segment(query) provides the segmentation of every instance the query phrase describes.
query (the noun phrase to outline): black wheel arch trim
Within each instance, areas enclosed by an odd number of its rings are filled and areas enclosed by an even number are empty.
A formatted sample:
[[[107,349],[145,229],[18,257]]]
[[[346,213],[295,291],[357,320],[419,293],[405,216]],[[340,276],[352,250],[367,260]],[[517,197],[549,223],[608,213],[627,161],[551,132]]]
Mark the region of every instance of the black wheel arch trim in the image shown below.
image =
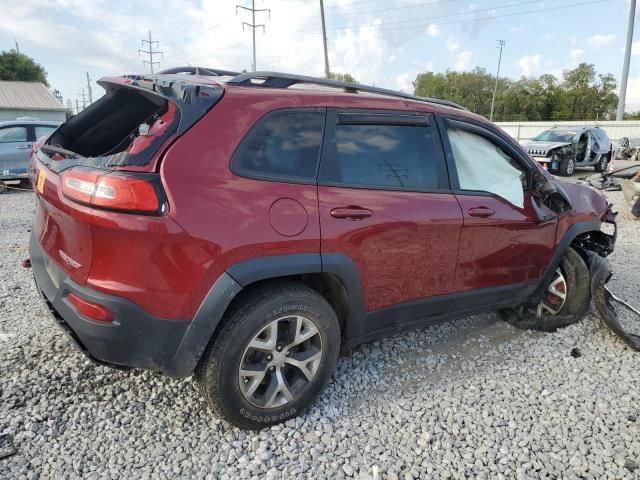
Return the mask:
[[[551,280],[554,273],[561,261],[567,250],[578,236],[585,233],[593,231],[600,231],[601,223],[600,219],[595,218],[593,219],[580,221],[570,226],[564,234],[553,254],[552,258],[540,279],[537,286],[530,299],[534,300],[542,297],[543,294]]]
[[[348,310],[343,339],[358,336],[363,325],[364,311],[364,296],[359,273],[356,265],[348,256],[338,253],[299,253],[259,257],[242,261],[229,267],[213,284],[193,319],[165,373],[173,377],[182,378],[191,375],[200,360],[205,349],[232,301],[242,289],[258,281],[310,273],[333,273],[341,283],[347,297]]]

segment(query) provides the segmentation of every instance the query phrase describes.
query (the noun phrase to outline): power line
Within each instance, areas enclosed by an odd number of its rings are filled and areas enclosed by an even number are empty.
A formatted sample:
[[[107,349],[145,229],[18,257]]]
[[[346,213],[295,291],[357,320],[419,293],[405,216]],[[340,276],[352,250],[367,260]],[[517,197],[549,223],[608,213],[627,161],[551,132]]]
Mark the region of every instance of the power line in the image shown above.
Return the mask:
[[[250,8],[240,5],[236,5],[236,15],[239,8],[246,10],[251,12],[252,16],[252,24],[244,21],[242,22],[243,32],[245,26],[246,26],[252,29],[253,45],[253,54],[252,71],[257,71],[256,52],[256,39],[255,32],[256,28],[263,28],[263,34],[266,28],[264,24],[257,25],[255,20],[255,16],[256,12],[268,12],[270,18],[270,9],[255,9],[255,0],[252,0],[252,7]]]
[[[154,51],[154,46],[159,47],[159,41],[152,41],[151,33],[149,30],[149,40],[142,39],[142,47],[146,43],[149,45],[148,50],[139,49],[137,53],[146,53],[149,57],[149,61],[143,60],[143,64],[149,64],[152,75],[154,72],[153,68],[155,63],[159,65],[159,62],[153,60],[153,54],[159,54],[163,56],[163,51]]]
[[[388,24],[401,23],[399,22],[390,22],[351,26],[332,29],[330,32],[336,31],[347,30],[355,28],[365,28],[372,27],[373,30],[384,31],[401,29],[422,28],[431,24],[440,26],[495,19],[522,15],[533,14],[568,8],[603,3],[613,1],[611,0],[591,0],[593,1],[580,2],[564,5],[539,9],[523,11],[499,15],[487,15],[479,17],[463,19],[446,22],[435,22],[427,21],[425,24],[425,19],[419,19],[421,23],[413,25],[405,25],[385,28],[381,28]],[[321,34],[321,32],[308,30],[302,30],[291,33],[304,35],[307,34]],[[415,20],[406,20],[404,22],[417,21]],[[534,3],[530,0],[526,3]],[[489,10],[493,10],[498,7],[494,7]],[[474,13],[472,11],[464,13]]]

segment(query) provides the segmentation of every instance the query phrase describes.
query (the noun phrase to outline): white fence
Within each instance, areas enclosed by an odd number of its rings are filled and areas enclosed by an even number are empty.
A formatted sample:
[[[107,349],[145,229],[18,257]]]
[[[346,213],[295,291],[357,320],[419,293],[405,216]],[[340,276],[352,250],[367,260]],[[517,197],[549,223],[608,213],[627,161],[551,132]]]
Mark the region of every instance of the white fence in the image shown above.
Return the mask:
[[[566,126],[597,125],[605,130],[612,141],[616,141],[623,137],[634,138],[640,138],[640,121],[604,121],[596,122],[590,121],[561,122],[545,121],[543,122],[495,122],[502,128],[518,141],[525,141],[531,139],[544,130],[556,126]]]

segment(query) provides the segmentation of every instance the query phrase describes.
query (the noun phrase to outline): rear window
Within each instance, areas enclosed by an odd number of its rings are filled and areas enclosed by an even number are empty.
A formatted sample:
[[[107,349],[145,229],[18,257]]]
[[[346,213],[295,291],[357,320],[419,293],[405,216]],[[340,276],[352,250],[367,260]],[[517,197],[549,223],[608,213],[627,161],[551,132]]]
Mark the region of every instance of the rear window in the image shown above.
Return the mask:
[[[171,135],[176,132],[180,119],[180,113],[175,104],[158,95],[135,89],[121,88],[110,91],[94,103],[64,124],[50,137],[47,143],[74,153],[86,158],[99,158],[102,165],[145,165]]]
[[[336,132],[338,178],[331,180],[342,184],[397,189],[436,189],[438,185],[437,159],[430,127],[415,125],[390,125],[338,124]]]
[[[281,180],[299,182],[314,181],[318,165],[324,125],[324,111],[283,111],[270,114],[257,123],[241,143],[233,156],[231,166],[235,174],[252,178]]]

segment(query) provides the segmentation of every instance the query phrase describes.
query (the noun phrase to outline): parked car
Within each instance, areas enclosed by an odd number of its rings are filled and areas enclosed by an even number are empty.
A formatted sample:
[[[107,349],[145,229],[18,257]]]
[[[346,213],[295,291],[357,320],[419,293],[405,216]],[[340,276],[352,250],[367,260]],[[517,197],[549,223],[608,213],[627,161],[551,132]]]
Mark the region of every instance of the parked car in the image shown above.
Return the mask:
[[[593,166],[596,172],[605,172],[612,158],[613,146],[604,130],[596,126],[594,127],[554,127],[544,131],[530,141],[524,143],[523,148],[537,161],[545,166],[549,171],[565,176],[573,175],[576,167],[582,167]]]
[[[61,123],[59,122],[54,122],[30,120],[0,121],[0,192],[4,191],[4,181],[19,180],[22,186],[27,186],[28,182],[27,166],[31,147],[37,138],[51,134]]]
[[[36,187],[36,209],[29,254],[37,287],[55,320],[82,352],[95,362],[113,367],[150,369],[179,379],[194,375],[207,402],[218,415],[242,428],[262,428],[301,414],[329,383],[340,352],[385,335],[487,310],[500,310],[506,319],[520,327],[552,330],[578,321],[589,306],[589,274],[584,252],[592,249],[605,257],[613,249],[615,236],[601,232],[601,226],[616,219],[603,195],[588,186],[565,184],[541,169],[515,141],[487,120],[452,103],[367,86],[287,74],[260,72],[232,76],[163,74],[102,78],[106,95],[60,127],[46,142],[39,142],[31,158],[30,175]]]

